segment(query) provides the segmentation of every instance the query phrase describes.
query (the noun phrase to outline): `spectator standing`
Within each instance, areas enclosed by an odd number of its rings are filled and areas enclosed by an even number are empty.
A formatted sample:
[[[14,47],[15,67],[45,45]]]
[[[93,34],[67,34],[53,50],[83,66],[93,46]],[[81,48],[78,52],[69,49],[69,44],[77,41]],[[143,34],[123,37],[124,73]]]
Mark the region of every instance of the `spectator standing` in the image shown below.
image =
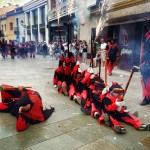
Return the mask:
[[[106,46],[107,48],[107,43],[105,43],[104,38],[101,38],[100,51],[101,49],[101,62],[104,70],[106,58],[106,48],[107,50]]]
[[[83,50],[82,63],[85,63],[86,65],[87,61],[87,44],[85,40],[83,40]]]
[[[108,58],[107,62],[107,66],[108,74],[110,77],[112,75],[112,71],[115,65],[116,65],[116,61],[118,57],[118,48],[116,42],[115,44],[115,39],[112,38],[109,45],[108,46],[107,57],[108,55],[107,60]]]
[[[48,46],[47,48],[47,45],[45,40],[42,48],[43,48],[43,57],[46,57],[47,53]]]
[[[143,106],[146,105],[150,104],[150,18],[148,18],[146,22],[147,32],[145,35],[142,45],[140,55],[140,62],[141,78],[141,82],[143,94],[143,101],[139,104]]]

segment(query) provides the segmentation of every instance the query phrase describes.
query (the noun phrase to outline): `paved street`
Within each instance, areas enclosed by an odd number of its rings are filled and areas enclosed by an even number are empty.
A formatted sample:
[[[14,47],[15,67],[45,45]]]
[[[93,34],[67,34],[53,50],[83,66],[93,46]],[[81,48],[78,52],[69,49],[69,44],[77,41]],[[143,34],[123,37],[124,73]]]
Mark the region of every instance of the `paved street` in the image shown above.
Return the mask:
[[[75,150],[109,150],[107,149],[116,150],[146,150],[150,149],[150,132],[146,132],[138,131],[129,125],[124,124],[128,132],[124,135],[118,135],[111,130],[113,129],[100,125],[96,120],[89,116],[85,116],[80,110],[79,105],[69,100],[69,98],[57,93],[57,91],[52,85],[52,80],[55,68],[56,68],[59,62],[55,60],[51,61],[48,55],[46,59],[41,56],[38,56],[34,59],[26,58],[28,59],[19,59],[11,60],[9,56],[9,58],[3,59],[0,55],[0,84],[4,83],[16,86],[20,85],[27,86],[32,86],[33,89],[38,91],[41,95],[45,107],[49,107],[49,105],[55,107],[55,111],[51,117],[46,121],[42,123],[35,125],[30,125],[26,131],[22,132],[17,132],[15,128],[16,118],[8,114],[4,113],[0,113],[0,150],[15,150],[19,149],[34,150]],[[140,75],[139,73],[135,73],[129,86],[125,99],[126,104],[131,113],[132,113],[138,110],[139,114],[139,118],[145,123],[150,123],[150,105],[146,106],[140,106],[139,104],[141,101],[141,93]],[[116,81],[123,84],[124,88],[130,74],[130,72],[123,71],[115,69],[112,76],[108,76],[108,80],[109,86],[112,81]],[[88,67],[85,65],[81,65],[83,69]],[[95,73],[98,72],[98,68],[94,69]],[[103,75],[103,71],[102,69],[102,77]]]

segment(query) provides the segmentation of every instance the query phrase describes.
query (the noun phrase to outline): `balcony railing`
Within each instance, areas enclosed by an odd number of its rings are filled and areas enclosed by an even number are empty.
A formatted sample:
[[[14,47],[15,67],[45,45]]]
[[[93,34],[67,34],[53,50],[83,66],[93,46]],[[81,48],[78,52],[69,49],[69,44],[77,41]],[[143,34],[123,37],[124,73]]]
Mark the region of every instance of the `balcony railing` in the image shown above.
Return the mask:
[[[62,3],[60,10],[60,17],[64,16],[68,14],[68,7],[70,6],[66,5],[69,3],[66,1]],[[58,10],[56,6],[55,9],[54,7],[51,11],[50,10],[48,14],[50,22],[51,21],[57,19],[57,14]],[[77,9],[77,3],[78,2],[74,1],[72,9],[72,12],[76,11],[74,10]]]
[[[20,32],[19,27],[14,27],[14,34],[20,34]]]

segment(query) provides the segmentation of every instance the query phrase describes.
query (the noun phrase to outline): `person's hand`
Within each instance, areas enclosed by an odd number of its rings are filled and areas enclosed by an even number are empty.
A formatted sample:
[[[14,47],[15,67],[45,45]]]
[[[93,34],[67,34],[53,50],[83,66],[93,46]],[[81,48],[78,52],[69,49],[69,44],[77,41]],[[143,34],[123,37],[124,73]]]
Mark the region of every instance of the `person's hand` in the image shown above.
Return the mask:
[[[118,106],[124,106],[125,104],[125,102],[124,101],[118,102],[118,99],[116,99],[115,104]]]
[[[19,91],[22,91],[24,88],[24,86],[20,86],[18,87]]]
[[[109,86],[105,87],[102,91],[102,93],[103,95],[107,93],[108,91],[109,93]]]
[[[90,77],[90,79],[93,79],[95,76],[93,73]]]
[[[78,72],[81,73],[83,72],[81,68],[78,68]]]
[[[1,88],[0,92],[1,91],[4,91],[8,88],[4,86],[0,86],[0,90]]]
[[[125,109],[124,112],[129,113],[129,110],[127,109]]]
[[[23,109],[22,105],[19,109],[19,113],[22,113],[22,107]]]
[[[19,113],[25,112],[29,110],[31,106],[31,104],[27,104],[26,106],[21,106],[19,109]]]

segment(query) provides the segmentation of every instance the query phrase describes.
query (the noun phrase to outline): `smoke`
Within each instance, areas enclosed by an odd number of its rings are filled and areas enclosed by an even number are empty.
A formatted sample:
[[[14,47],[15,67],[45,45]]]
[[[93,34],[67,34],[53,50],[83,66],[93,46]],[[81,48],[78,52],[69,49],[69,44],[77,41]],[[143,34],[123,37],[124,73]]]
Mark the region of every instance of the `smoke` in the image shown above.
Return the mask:
[[[78,32],[80,26],[81,25],[79,24],[84,25],[86,18],[88,18],[90,13],[90,11],[84,6],[86,5],[85,1],[81,0],[83,1],[79,0],[76,0],[77,10],[76,8],[75,14],[75,18],[72,19],[73,25],[74,23],[74,29],[75,27]]]
[[[63,2],[61,1],[63,0],[56,0],[56,5],[57,13],[58,25],[60,24],[60,18],[62,9],[61,8]]]
[[[96,37],[98,37],[101,32],[104,28],[106,24],[106,22],[109,18],[107,11],[109,10],[111,6],[110,2],[107,1],[109,0],[102,0],[102,2],[101,0],[99,4],[100,12],[100,18],[98,24],[96,28]]]

